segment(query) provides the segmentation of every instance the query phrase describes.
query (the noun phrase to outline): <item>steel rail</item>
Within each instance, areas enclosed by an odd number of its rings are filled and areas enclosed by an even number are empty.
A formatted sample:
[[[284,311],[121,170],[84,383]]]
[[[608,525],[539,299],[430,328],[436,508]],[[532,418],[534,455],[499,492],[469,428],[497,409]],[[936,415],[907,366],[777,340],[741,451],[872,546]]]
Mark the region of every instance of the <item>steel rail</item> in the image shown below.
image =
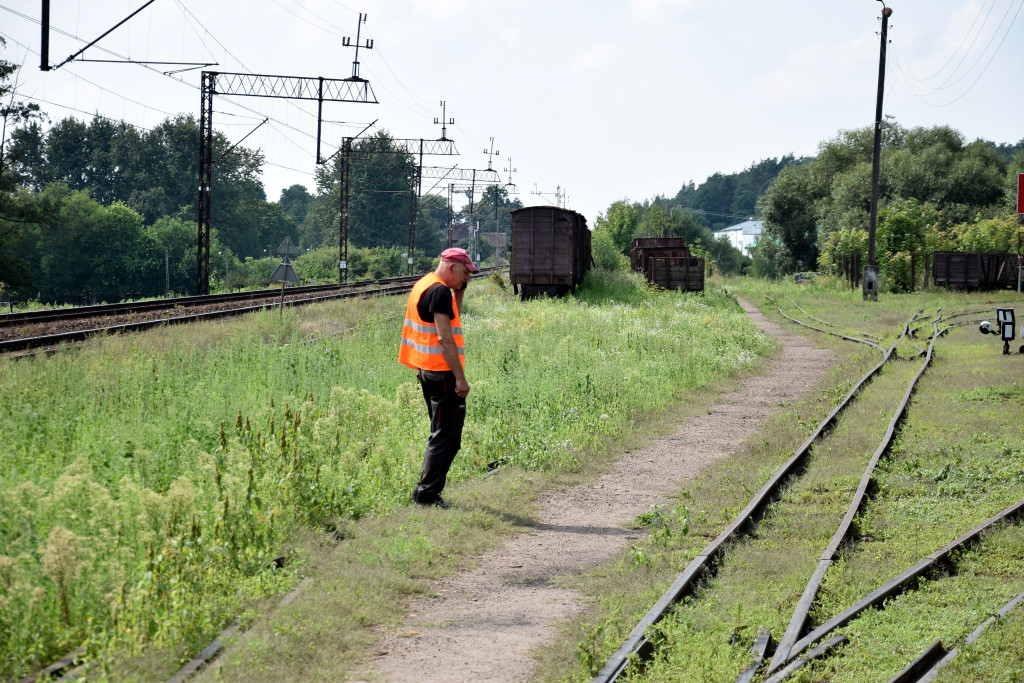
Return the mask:
[[[846,542],[855,517],[859,514],[866,500],[876,467],[881,458],[889,452],[897,431],[905,417],[908,405],[920,379],[931,363],[936,340],[948,331],[949,327],[939,330],[937,319],[933,324],[933,333],[921,366],[909,383],[881,441],[866,466],[856,491],[840,524],[827,548],[821,556],[817,566],[806,586],[768,668],[768,674],[772,674],[788,663],[793,645],[805,631],[809,612],[816,600],[825,573],[832,564],[841,545]]]
[[[102,304],[60,309],[61,308],[0,314],[0,327],[123,314],[180,307],[186,307],[233,301],[243,301],[280,297],[280,288],[268,288],[264,289],[220,294],[169,298],[110,304]],[[323,292],[371,286],[379,286],[408,281],[410,277],[402,277],[377,280],[367,280],[342,284],[312,285],[288,289],[290,295]]]
[[[964,640],[963,647],[969,646],[974,642],[993,624],[999,619],[1004,617],[1017,608],[1024,600],[1024,591],[1015,597],[1000,609],[995,615],[990,617],[984,622]],[[960,648],[956,647],[946,652],[943,657],[936,662],[917,679],[917,683],[929,683],[937,677],[939,671],[949,665],[959,653]]]
[[[803,467],[812,447],[831,427],[839,415],[874,375],[878,373],[888,360],[899,341],[906,335],[910,325],[917,317],[919,310],[904,324],[903,331],[891,348],[887,350],[870,341],[829,332],[783,315],[800,325],[859,343],[863,343],[880,349],[883,353],[883,359],[858,381],[835,408],[821,422],[810,436],[761,488],[727,528],[697,555],[656,603],[637,624],[623,643],[611,656],[593,679],[593,683],[609,683],[616,680],[626,670],[630,657],[649,658],[653,651],[653,646],[647,635],[649,629],[659,622],[670,608],[693,591],[699,579],[706,573],[713,571],[715,563],[727,542],[739,537],[741,532],[750,528],[763,516],[764,509],[779,496],[782,488]]]
[[[53,347],[66,342],[79,342],[96,335],[106,333],[114,334],[143,331],[160,326],[213,320],[281,307],[279,300],[252,306],[143,321],[34,337],[17,338],[0,341],[0,354],[14,352]],[[404,293],[410,291],[413,283],[392,284],[370,290],[341,291],[321,296],[285,301],[285,306],[298,306],[338,299],[366,297]],[[482,270],[473,278],[480,278],[491,272]],[[419,278],[401,278],[406,281]]]
[[[844,335],[817,327],[796,319],[786,314],[771,297],[765,296],[776,308],[782,316],[793,322],[817,331],[828,334],[850,341],[867,344],[876,348],[885,354],[885,350],[881,345],[876,342],[871,340]],[[907,331],[906,325],[904,331],[904,336]],[[915,316],[921,312],[919,309]],[[907,323],[913,322],[913,318]],[[888,358],[888,353],[885,357]]]
[[[835,327],[835,325],[831,323],[821,319],[812,316],[803,309],[795,300],[790,297],[787,297],[788,300],[793,303],[796,308],[807,317],[812,320],[819,322],[829,327]],[[865,335],[868,336],[876,336],[874,335]]]
[[[862,612],[872,607],[884,608],[884,601],[900,594],[914,581],[924,576],[948,559],[951,553],[972,544],[987,530],[998,523],[1011,519],[1024,511],[1024,499],[1021,499],[910,567],[832,618],[796,642],[793,646],[790,657],[796,657],[808,647],[838,628],[850,622]]]

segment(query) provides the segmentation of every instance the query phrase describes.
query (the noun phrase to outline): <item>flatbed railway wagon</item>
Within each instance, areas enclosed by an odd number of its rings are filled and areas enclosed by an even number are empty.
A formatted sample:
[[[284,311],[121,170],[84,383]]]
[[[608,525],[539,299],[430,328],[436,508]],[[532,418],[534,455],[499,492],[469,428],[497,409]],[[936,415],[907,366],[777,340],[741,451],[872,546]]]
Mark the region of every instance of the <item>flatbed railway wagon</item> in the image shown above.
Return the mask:
[[[584,275],[592,265],[591,236],[584,216],[572,210],[548,206],[534,206],[511,211],[510,278],[514,291],[524,299],[545,295],[556,297],[577,289],[582,283]]]
[[[1016,287],[1018,259],[1017,255],[1004,253],[934,252],[932,260],[932,277],[934,285],[959,290],[984,290]]]

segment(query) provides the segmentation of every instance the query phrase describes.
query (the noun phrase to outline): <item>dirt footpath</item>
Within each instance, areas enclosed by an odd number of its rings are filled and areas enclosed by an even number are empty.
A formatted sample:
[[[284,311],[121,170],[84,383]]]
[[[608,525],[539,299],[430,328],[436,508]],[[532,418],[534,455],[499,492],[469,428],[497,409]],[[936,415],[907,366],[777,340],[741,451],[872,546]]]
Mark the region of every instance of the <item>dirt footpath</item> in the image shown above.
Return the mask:
[[[551,584],[551,577],[582,573],[614,556],[640,533],[624,526],[686,484],[705,465],[732,453],[783,404],[794,400],[821,379],[834,359],[827,351],[815,347],[807,337],[793,335],[763,317],[757,309],[741,299],[741,305],[755,324],[782,343],[783,349],[766,374],[742,380],[737,391],[722,395],[709,414],[696,416],[674,434],[658,439],[643,449],[626,454],[595,483],[546,493],[540,501],[539,523],[533,533],[518,534],[482,556],[476,569],[435,582],[434,596],[414,601],[404,625],[382,639],[379,655],[362,674],[366,681],[520,681],[529,679],[533,667],[530,651],[557,634],[556,625],[581,608],[580,595]]]

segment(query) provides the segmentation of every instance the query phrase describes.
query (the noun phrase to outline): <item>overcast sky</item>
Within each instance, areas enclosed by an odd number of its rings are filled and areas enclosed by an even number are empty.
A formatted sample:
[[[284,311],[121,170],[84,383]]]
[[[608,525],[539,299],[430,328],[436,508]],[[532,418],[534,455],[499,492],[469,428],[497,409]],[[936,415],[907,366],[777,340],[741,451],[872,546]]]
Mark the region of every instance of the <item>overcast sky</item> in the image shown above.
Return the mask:
[[[593,220],[613,202],[674,195],[688,180],[700,184],[709,174],[737,172],[767,157],[814,155],[819,144],[843,130],[871,125],[874,117],[882,4],[876,0],[675,0],[503,2],[480,0],[158,0],[84,54],[87,59],[117,59],[99,48],[139,60],[219,63],[210,70],[341,78],[352,76],[353,47],[343,47],[343,36],[354,40],[360,11],[368,16],[360,38],[373,40],[373,48],[359,50],[360,75],[368,80],[380,104],[325,104],[325,150],[377,119],[376,126],[399,138],[440,138],[441,99],[455,124],[446,131],[461,153],[458,158],[435,157],[428,164],[486,169],[491,138],[500,154],[491,163],[508,180],[509,157],[517,171],[511,175],[524,205],[554,203],[557,187],[566,193],[565,204]],[[1024,0],[893,0],[884,111],[906,126],[950,125],[972,139],[1014,143],[1024,138]],[[22,65],[18,93],[38,100],[54,122],[69,115],[89,119],[94,112],[147,128],[176,113],[199,114],[199,69],[172,77],[136,65],[74,62],[44,74],[38,67],[40,0],[0,0],[0,33],[8,42],[2,58]],[[267,155],[263,178],[269,200],[295,182],[314,188],[315,104],[220,96],[215,99],[214,127],[236,142],[266,117],[272,118],[244,142]],[[144,0],[52,0],[50,62],[57,64],[144,4]]]

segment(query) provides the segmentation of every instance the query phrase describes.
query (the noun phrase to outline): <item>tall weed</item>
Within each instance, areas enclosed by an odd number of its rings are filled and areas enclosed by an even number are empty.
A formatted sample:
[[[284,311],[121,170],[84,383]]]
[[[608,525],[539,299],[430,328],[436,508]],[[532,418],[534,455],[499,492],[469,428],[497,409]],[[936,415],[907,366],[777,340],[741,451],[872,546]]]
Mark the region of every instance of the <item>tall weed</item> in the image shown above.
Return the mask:
[[[405,504],[418,477],[428,426],[422,397],[412,372],[396,362],[403,301],[381,299],[248,317],[245,321],[172,328],[134,337],[100,338],[81,350],[18,361],[0,360],[0,420],[9,428],[0,460],[0,633],[0,677],[19,677],[84,643],[96,662],[157,647],[192,653],[248,605],[293,583],[295,570],[274,561],[296,528],[387,512]],[[494,285],[480,283],[466,299],[462,318],[467,335],[467,375],[472,386],[463,449],[449,476],[455,482],[482,475],[495,461],[537,470],[567,470],[629,428],[633,419],[684,398],[686,392],[752,366],[771,346],[721,290],[686,295],[651,291],[632,276],[597,271],[575,298],[521,302]]]

